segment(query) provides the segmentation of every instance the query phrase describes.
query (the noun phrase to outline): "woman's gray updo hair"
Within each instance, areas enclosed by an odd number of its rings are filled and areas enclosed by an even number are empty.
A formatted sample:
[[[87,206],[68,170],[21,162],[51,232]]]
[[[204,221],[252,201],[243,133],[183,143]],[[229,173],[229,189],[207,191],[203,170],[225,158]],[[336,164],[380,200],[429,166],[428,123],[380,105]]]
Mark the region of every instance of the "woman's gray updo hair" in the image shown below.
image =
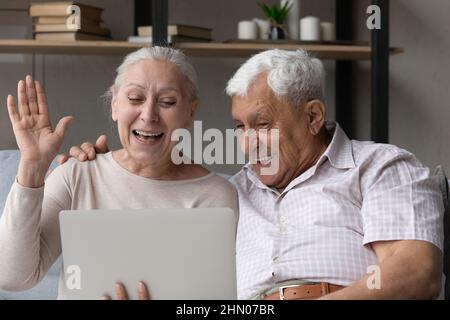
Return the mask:
[[[194,100],[198,100],[198,92],[197,77],[195,69],[189,61],[184,53],[177,49],[166,47],[153,46],[155,47],[148,47],[140,49],[127,55],[123,62],[117,69],[117,75],[113,84],[105,95],[107,98],[111,98],[113,94],[119,89],[123,76],[129,67],[143,60],[159,60],[168,62],[174,64],[186,78],[187,93],[188,93],[190,99]]]

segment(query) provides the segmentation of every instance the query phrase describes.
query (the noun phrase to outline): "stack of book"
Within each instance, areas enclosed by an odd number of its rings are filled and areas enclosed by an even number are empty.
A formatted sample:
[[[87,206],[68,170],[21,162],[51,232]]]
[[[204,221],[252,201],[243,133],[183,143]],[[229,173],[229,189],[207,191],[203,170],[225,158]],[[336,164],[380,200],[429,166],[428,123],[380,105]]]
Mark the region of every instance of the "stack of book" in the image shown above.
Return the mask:
[[[212,29],[195,26],[187,25],[176,24],[174,25],[169,25],[167,34],[168,36],[167,43],[185,42],[208,42],[212,40],[211,33]],[[130,36],[128,39],[129,42],[147,43],[152,43],[152,26],[139,26],[138,29],[138,36]]]
[[[76,1],[61,1],[63,2],[32,3],[29,8],[29,15],[33,17],[34,31],[34,39],[39,40],[71,41],[82,40],[108,40],[110,37],[110,30],[101,26],[102,20],[102,8],[75,2]]]

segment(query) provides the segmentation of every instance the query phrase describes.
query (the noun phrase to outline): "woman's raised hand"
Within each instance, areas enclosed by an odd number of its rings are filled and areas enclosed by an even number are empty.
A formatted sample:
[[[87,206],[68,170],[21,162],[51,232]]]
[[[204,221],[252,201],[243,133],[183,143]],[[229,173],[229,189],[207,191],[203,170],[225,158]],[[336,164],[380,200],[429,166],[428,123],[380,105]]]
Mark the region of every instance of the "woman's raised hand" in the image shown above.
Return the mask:
[[[70,116],[62,118],[58,123],[54,130],[51,125],[46,96],[44,89],[38,81],[34,81],[32,77],[28,75],[25,81],[19,81],[17,90],[18,98],[18,109],[17,111],[15,99],[12,95],[8,95],[7,102],[9,116],[12,124],[16,140],[21,153],[21,159],[17,178],[19,183],[26,187],[41,187],[44,183],[45,175],[52,161],[58,153],[63,142],[64,136],[72,119]]]

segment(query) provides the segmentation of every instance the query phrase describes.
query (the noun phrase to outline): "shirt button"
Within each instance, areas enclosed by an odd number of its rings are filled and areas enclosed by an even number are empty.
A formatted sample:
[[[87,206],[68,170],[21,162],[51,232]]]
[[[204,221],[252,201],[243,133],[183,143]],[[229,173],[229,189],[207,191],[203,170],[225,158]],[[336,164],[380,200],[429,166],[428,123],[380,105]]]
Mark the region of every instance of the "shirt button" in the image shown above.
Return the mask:
[[[287,227],[283,226],[281,227],[280,228],[280,233],[282,233],[282,234],[287,232]]]
[[[280,222],[282,222],[283,223],[287,221],[287,217],[285,215],[281,215],[280,218]]]

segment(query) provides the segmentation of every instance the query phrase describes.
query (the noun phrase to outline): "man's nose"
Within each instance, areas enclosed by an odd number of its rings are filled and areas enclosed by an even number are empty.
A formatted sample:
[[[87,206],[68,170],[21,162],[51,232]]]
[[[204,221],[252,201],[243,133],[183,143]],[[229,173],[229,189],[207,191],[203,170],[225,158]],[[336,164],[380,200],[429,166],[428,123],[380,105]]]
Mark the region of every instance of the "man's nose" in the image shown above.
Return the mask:
[[[258,146],[258,136],[256,131],[252,129],[250,129],[243,132],[241,137],[241,141],[240,146],[241,144],[241,150],[247,155],[249,155],[257,150]]]

